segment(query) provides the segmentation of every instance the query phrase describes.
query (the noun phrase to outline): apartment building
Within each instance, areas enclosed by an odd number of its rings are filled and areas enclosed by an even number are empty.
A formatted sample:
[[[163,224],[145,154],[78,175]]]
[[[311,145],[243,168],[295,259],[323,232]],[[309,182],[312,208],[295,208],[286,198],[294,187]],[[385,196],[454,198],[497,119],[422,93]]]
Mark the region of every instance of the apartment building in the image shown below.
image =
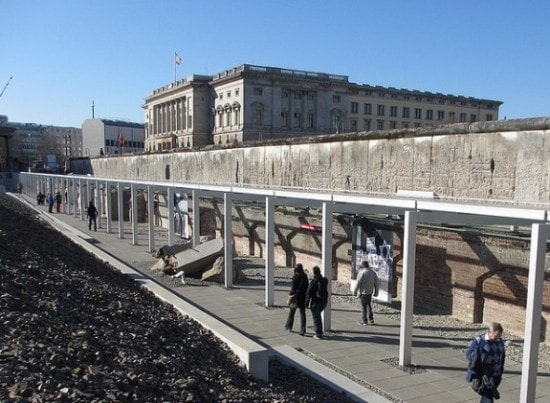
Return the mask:
[[[17,161],[17,169],[24,170],[50,171],[63,172],[68,168],[68,159],[81,155],[82,139],[82,129],[74,127],[65,127],[32,123],[8,122],[9,126],[15,129],[13,136],[13,148],[12,155]]]
[[[432,126],[450,123],[497,120],[501,102],[464,96],[350,83],[348,76],[244,64],[211,76],[192,76],[155,90],[146,98],[144,106],[146,123],[145,146],[146,151],[158,151],[176,148],[191,148],[210,144],[227,145],[270,139],[280,139],[323,134],[396,129]]]

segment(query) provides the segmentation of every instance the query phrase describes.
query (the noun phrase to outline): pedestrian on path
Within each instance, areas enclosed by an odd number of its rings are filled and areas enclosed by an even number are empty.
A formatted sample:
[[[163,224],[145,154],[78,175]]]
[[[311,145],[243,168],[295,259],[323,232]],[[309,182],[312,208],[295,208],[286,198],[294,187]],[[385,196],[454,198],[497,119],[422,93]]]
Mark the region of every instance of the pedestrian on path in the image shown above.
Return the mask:
[[[161,226],[162,224],[162,220],[160,212],[159,201],[159,199],[158,194],[155,194],[153,199],[154,213],[154,222],[156,226]]]
[[[314,339],[323,339],[323,326],[321,314],[326,307],[328,302],[328,282],[327,278],[323,277],[318,266],[314,266],[313,269],[313,278],[310,282],[308,287],[306,301],[307,305],[311,310],[313,321],[315,334]]]
[[[302,264],[297,264],[294,270],[291,287],[289,294],[289,298],[292,297],[295,302],[289,304],[289,312],[285,326],[285,330],[292,331],[296,310],[299,309],[300,313],[300,335],[305,335],[306,331],[306,296],[308,288],[308,279],[307,275],[304,271]]]
[[[60,213],[61,209],[62,199],[62,197],[59,191],[58,191],[55,196],[56,212],[59,213]]]
[[[47,199],[48,207],[48,211],[49,213],[53,213],[54,199],[53,195],[50,193],[48,193]]]
[[[94,201],[90,201],[87,210],[87,215],[89,222],[89,229],[91,232],[92,222],[94,227],[94,231],[97,231],[97,217],[98,211],[93,202]]]
[[[371,303],[373,295],[378,297],[379,281],[378,276],[370,267],[367,261],[363,261],[355,283],[354,284],[352,290],[352,294],[359,297],[361,305],[361,319],[358,323],[361,325],[374,324],[374,317]]]
[[[469,363],[468,365],[467,380],[472,382],[472,388],[481,396],[480,403],[493,403],[495,399],[500,399],[500,394],[497,389],[501,381],[504,368],[505,358],[505,346],[502,338],[503,328],[500,323],[491,323],[486,333],[475,338],[471,342],[465,354]]]

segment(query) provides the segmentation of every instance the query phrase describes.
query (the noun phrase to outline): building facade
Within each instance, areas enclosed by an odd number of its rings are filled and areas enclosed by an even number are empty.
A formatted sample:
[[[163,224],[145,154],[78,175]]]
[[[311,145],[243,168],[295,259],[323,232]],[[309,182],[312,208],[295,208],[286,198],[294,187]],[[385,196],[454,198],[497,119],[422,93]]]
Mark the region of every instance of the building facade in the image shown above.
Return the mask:
[[[69,158],[81,155],[82,143],[82,129],[74,127],[65,127],[32,123],[9,122],[8,125],[14,129],[11,154],[14,159],[14,169],[21,170],[63,172],[67,170]]]
[[[93,157],[103,155],[116,155],[126,153],[144,152],[145,129],[143,124],[123,121],[103,119],[88,119],[83,122],[82,129],[82,153],[78,156],[87,157]]]
[[[503,102],[491,100],[445,94],[350,83],[347,76],[244,64],[211,76],[200,76],[194,75],[153,91],[145,100],[144,108],[146,124],[145,147],[146,151],[160,151],[175,148],[189,148],[211,144],[228,145],[267,139],[280,139],[323,134],[398,129],[440,125],[450,123],[498,120],[499,107]]]

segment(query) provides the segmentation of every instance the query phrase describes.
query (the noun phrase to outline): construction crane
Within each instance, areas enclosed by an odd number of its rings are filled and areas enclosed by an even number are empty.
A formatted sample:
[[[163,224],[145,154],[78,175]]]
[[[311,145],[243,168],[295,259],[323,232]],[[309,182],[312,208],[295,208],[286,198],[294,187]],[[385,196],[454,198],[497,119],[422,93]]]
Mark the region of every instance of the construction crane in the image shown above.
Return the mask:
[[[11,76],[3,88],[0,94],[0,98],[2,97],[7,88],[11,81],[13,77],[14,76]]]

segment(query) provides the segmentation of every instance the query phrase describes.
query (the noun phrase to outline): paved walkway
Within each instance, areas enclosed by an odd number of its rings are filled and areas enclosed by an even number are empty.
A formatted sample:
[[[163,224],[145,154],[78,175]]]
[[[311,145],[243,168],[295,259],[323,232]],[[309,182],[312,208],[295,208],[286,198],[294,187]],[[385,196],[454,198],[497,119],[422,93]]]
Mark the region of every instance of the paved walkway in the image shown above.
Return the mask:
[[[264,291],[262,284],[238,285],[228,291],[221,286],[196,284],[176,287],[183,298],[261,344],[275,351],[283,352],[287,349],[298,350],[324,364],[326,368],[334,368],[353,377],[362,385],[367,385],[368,389],[383,392],[379,395],[372,393],[363,395],[370,403],[388,401],[381,396],[389,396],[411,403],[441,403],[475,402],[479,400],[464,379],[466,362],[463,351],[469,340],[458,340],[444,339],[429,332],[414,329],[412,362],[418,370],[413,373],[407,373],[390,364],[397,361],[399,349],[399,323],[384,314],[375,312],[376,325],[370,326],[361,326],[356,323],[360,313],[359,307],[334,303],[332,310],[332,328],[325,340],[313,340],[312,321],[308,312],[308,336],[304,337],[283,330],[288,310],[284,306],[288,291],[287,285],[276,285],[275,298],[276,306],[268,309],[264,307]],[[53,213],[53,218],[93,238],[84,241],[92,241],[95,246],[136,268],[147,272],[157,260],[146,250],[148,245],[146,231],[140,234],[139,245],[132,245],[131,226],[126,222],[125,238],[119,239],[116,224],[112,234],[107,234],[104,228],[99,228],[97,232],[88,232],[87,223],[69,215]],[[499,389],[502,397],[499,402],[513,403],[519,401],[521,374],[521,365],[508,361],[503,382]],[[537,397],[535,402],[550,402],[550,373],[537,376]],[[160,231],[156,243],[157,247],[163,245],[165,233]],[[39,206],[44,212],[48,207]],[[34,200],[26,198],[35,206]]]

